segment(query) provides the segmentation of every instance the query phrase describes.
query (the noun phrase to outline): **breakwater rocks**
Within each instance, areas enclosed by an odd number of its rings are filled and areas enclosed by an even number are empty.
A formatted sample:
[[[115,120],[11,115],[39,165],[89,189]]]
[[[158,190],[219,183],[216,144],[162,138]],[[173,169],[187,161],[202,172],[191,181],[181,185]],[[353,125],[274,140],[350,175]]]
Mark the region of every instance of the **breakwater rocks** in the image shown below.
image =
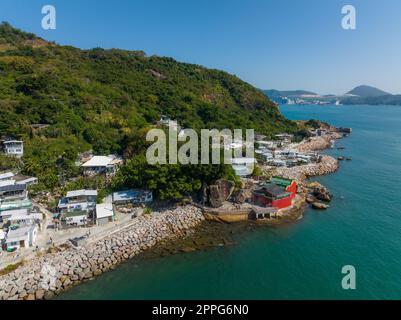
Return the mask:
[[[329,174],[334,172],[338,169],[339,165],[338,161],[334,158],[330,156],[324,155],[319,163],[313,163],[306,165],[298,166],[290,168],[278,168],[274,169],[274,175],[281,176],[290,179],[294,179],[300,182],[304,181],[306,179],[311,177],[324,175]]]
[[[296,148],[299,152],[305,152],[318,151],[327,149],[331,147],[333,141],[343,138],[343,134],[336,132],[331,132],[321,137],[316,137],[310,138],[300,143]]]
[[[113,269],[119,264],[131,258],[161,242],[172,239],[183,238],[195,227],[205,220],[200,209],[193,206],[186,206],[164,211],[160,214],[146,215],[133,219],[130,223],[119,230],[95,242],[86,244],[82,247],[77,248],[67,245],[57,247],[53,251],[37,257],[27,262],[22,266],[12,272],[0,277],[0,300],[35,300],[50,299],[65,290],[80,283],[91,279],[96,276]]]

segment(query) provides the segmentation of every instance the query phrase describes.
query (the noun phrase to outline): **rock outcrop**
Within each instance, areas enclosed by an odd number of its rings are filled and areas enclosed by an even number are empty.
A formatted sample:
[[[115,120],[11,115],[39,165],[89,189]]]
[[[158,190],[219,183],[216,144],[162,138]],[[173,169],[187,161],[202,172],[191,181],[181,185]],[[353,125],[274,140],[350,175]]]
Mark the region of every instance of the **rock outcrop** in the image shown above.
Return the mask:
[[[210,186],[209,189],[209,201],[212,207],[215,208],[221,207],[225,201],[229,198],[234,190],[235,185],[234,182],[227,180],[222,179],[217,181],[216,182],[215,184]]]

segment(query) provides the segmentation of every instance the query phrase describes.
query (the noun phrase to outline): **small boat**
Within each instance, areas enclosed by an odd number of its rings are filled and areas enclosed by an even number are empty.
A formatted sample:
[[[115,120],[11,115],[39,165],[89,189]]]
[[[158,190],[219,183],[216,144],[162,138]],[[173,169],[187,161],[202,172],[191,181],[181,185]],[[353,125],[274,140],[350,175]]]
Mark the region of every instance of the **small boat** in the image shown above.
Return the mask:
[[[348,161],[352,161],[352,158],[351,157],[347,157],[346,160]]]
[[[341,156],[337,158],[339,161],[343,161],[345,158],[342,156]]]

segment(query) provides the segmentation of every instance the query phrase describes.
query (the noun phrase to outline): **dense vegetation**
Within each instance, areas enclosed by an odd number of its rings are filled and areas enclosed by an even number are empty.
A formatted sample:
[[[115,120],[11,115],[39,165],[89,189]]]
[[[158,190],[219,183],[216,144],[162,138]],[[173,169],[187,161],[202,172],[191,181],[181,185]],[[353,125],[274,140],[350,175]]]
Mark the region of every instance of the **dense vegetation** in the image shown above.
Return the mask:
[[[78,153],[92,149],[97,154],[119,153],[128,158],[141,154],[146,146],[143,138],[146,132],[163,114],[179,121],[181,126],[197,129],[204,128],[253,128],[259,133],[270,135],[285,131],[296,134],[298,126],[283,117],[276,106],[258,90],[234,76],[221,71],[207,69],[198,65],[180,63],[171,58],[152,56],[146,56],[142,51],[108,50],[101,49],[83,50],[68,46],[60,46],[14,28],[4,22],[0,27],[0,135],[20,138],[25,140],[24,173],[40,177],[43,187],[52,189],[79,173],[75,163]],[[163,178],[174,184],[174,188],[179,188],[178,184],[187,183],[198,186],[200,181],[195,178],[203,174],[198,166],[196,171],[176,168],[180,173],[171,173]],[[131,175],[130,181],[119,181],[123,186],[132,183],[144,185],[144,181],[136,180],[135,158],[123,170]],[[184,175],[182,180],[176,179],[178,175]],[[193,180],[188,179],[186,175],[192,175]],[[211,172],[210,177],[218,176]],[[142,176],[143,179],[152,177]]]

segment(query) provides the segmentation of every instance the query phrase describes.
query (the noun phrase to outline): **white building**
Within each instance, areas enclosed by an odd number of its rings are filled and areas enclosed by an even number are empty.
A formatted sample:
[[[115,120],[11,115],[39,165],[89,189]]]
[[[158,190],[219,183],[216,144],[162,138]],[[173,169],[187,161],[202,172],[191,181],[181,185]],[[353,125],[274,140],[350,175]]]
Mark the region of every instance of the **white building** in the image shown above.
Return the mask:
[[[3,172],[5,173],[0,173],[0,181],[7,180],[9,180],[13,178],[14,177],[14,173],[10,172]]]
[[[123,163],[122,159],[118,157],[113,155],[107,156],[94,156],[88,161],[81,165],[83,169],[83,174],[90,176],[100,174],[104,174],[114,176],[117,171],[118,167]]]
[[[68,191],[66,196],[60,199],[58,206],[59,212],[63,213],[75,211],[83,211],[87,213],[91,211],[95,210],[97,201],[97,190],[76,190],[72,191]]]
[[[24,208],[26,209],[21,209],[9,210],[0,212],[0,220],[4,223],[9,221],[11,225],[16,224],[20,226],[27,226],[31,225],[38,224],[43,220],[42,214],[33,212],[32,213],[30,209]]]
[[[23,156],[24,152],[24,148],[23,141],[15,140],[7,140],[3,142],[3,149],[5,154],[9,156],[14,156],[19,158]]]
[[[85,211],[71,211],[63,214],[62,215],[62,220],[67,224],[65,225],[76,226],[81,226],[87,224],[88,220],[88,213]]]
[[[38,179],[35,177],[30,177],[22,175],[15,175],[15,174],[11,172],[8,172],[0,174],[0,186],[13,185],[17,184],[20,185],[26,185],[27,187],[38,183]]]
[[[10,250],[22,248],[34,247],[38,231],[38,225],[31,225],[29,226],[22,227],[15,229],[10,229],[7,234],[6,241],[7,249]]]
[[[114,212],[112,203],[107,203],[103,204],[100,204],[96,205],[96,223],[99,225],[103,225],[113,221],[114,219]]]

